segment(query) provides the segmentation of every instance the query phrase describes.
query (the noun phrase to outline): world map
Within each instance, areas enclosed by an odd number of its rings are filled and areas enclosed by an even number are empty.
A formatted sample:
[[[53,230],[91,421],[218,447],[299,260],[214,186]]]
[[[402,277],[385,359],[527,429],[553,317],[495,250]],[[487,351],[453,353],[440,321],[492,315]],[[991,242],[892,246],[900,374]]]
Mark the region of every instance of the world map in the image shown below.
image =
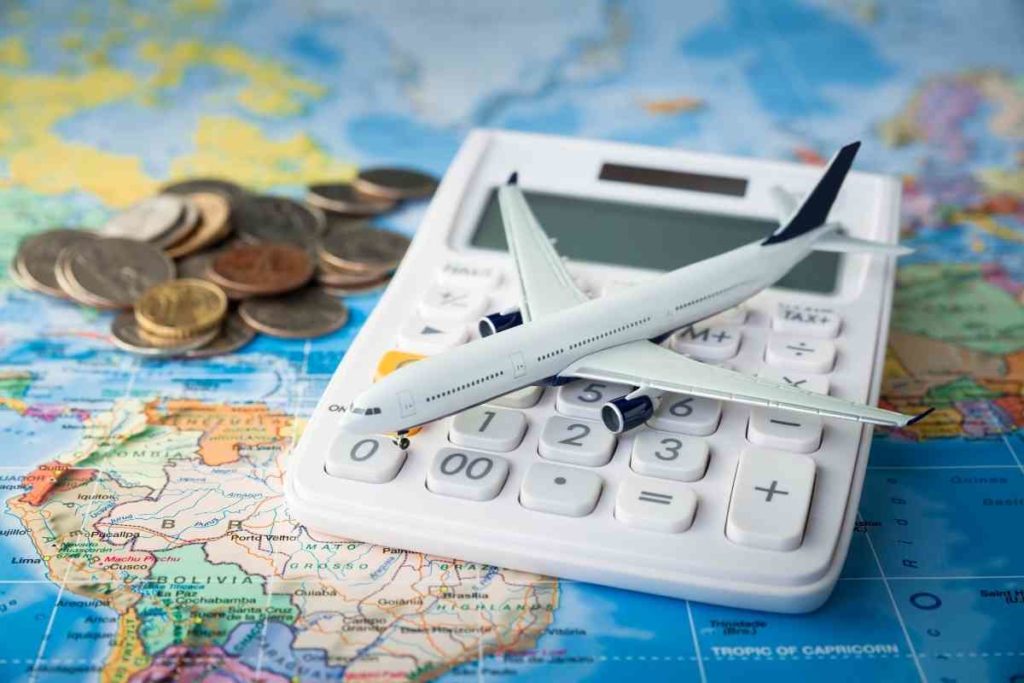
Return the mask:
[[[1024,675],[1024,439],[1024,17],[1019,2],[878,3],[866,0],[678,2],[262,3],[174,0],[163,3],[10,2],[0,4],[0,501],[0,680],[185,680],[728,680],[751,676],[848,680],[1006,680]],[[672,600],[316,535],[290,519],[281,490],[290,450],[330,375],[380,295],[351,297],[352,322],[332,336],[310,341],[260,339],[237,354],[199,362],[139,360],[115,349],[107,340],[111,315],[16,289],[6,272],[19,238],[58,225],[92,228],[171,178],[223,176],[257,190],[299,196],[309,182],[348,179],[365,165],[410,165],[441,175],[468,131],[481,125],[817,163],[850,139],[865,140],[858,167],[903,178],[902,238],[917,251],[900,261],[882,405],[909,411],[936,405],[936,418],[898,432],[876,433],[851,553],[833,598],[813,615],[782,616]],[[388,227],[412,235],[426,207],[414,203],[384,221]]]

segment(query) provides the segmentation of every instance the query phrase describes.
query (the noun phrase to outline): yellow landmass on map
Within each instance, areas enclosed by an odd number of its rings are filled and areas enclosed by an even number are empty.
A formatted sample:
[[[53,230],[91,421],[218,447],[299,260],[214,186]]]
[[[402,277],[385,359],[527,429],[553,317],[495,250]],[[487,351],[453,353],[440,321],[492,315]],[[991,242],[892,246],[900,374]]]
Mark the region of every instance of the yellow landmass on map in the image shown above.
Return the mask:
[[[13,36],[0,40],[0,66],[15,67],[23,67],[28,65],[29,59],[22,37]]]
[[[211,66],[244,80],[245,85],[237,95],[237,102],[251,113],[267,116],[284,116],[300,113],[308,100],[321,97],[327,92],[324,87],[314,82],[295,76],[282,66],[270,60],[255,57],[239,47],[230,44],[208,45],[197,40],[187,40],[168,45],[155,41],[144,42],[138,49],[139,58],[156,65],[158,69],[151,82],[156,90],[179,85],[186,71],[197,66]]]
[[[195,136],[195,153],[176,159],[171,168],[171,176],[207,175],[228,177],[240,184],[256,188],[265,188],[281,185],[300,185],[328,178],[341,181],[351,179],[356,171],[354,166],[331,157],[308,135],[301,133],[279,140],[270,140],[257,125],[229,116],[207,116],[201,118]]]

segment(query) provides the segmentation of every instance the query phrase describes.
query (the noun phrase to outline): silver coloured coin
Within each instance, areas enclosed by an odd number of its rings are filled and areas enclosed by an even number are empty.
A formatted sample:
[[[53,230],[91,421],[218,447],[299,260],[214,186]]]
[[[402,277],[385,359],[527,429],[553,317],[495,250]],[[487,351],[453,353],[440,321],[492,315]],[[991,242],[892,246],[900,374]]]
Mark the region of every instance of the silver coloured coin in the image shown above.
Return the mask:
[[[195,337],[174,341],[173,345],[155,345],[145,337],[139,327],[133,312],[127,311],[116,316],[112,323],[111,330],[113,342],[122,349],[138,355],[160,358],[175,357],[208,344],[216,338],[220,332],[219,328],[215,328]]]
[[[379,274],[390,272],[397,267],[409,246],[410,240],[405,236],[395,232],[376,228],[366,225],[343,229],[331,228],[323,236],[320,243],[319,256],[326,263],[337,268]]]
[[[185,203],[182,197],[168,194],[164,194],[149,198],[137,203],[112,217],[100,231],[104,237],[117,237],[146,242],[158,240],[177,225],[185,211]]]
[[[200,218],[200,214],[198,206],[187,197],[182,197],[184,204],[184,210],[179,221],[162,236],[152,242],[161,249],[166,249],[171,246],[177,244],[189,236],[197,228]]]
[[[348,309],[341,301],[316,288],[309,288],[282,296],[247,299],[240,304],[239,313],[246,323],[260,331],[271,336],[286,338],[305,338],[321,336],[342,328],[348,319]]]
[[[437,179],[433,176],[415,169],[401,168],[383,168],[372,168],[361,171],[353,182],[353,186],[358,192],[373,196],[397,201],[401,200],[423,198],[431,195],[437,187]]]
[[[251,327],[236,313],[232,313],[225,319],[218,336],[204,346],[186,351],[183,355],[187,358],[208,358],[227,354],[238,350],[252,341],[256,336],[256,331]]]
[[[54,229],[32,235],[24,239],[19,245],[16,256],[17,273],[26,288],[61,297],[66,296],[56,278],[56,269],[57,259],[61,251],[66,247],[79,242],[97,239],[97,234],[85,230],[65,229]]]
[[[253,195],[241,197],[232,201],[231,220],[239,237],[248,242],[271,242],[292,244],[311,251],[315,250],[319,235],[324,231],[326,224],[325,216],[319,208],[282,197]]]
[[[173,261],[154,245],[129,239],[107,238],[74,244],[62,251],[60,258],[62,277],[66,279],[71,289],[87,293],[88,297],[113,308],[126,308],[132,306],[145,290],[158,283],[175,278],[175,267]]]

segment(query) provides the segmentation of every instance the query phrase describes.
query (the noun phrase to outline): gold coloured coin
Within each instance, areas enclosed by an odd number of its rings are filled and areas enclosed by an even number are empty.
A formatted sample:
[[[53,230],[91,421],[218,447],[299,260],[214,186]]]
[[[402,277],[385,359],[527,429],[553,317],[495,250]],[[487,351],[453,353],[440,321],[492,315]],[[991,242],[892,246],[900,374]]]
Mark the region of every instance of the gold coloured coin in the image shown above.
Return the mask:
[[[199,209],[199,223],[195,230],[182,241],[164,250],[171,258],[179,258],[197,252],[226,238],[231,229],[229,221],[230,207],[229,201],[225,196],[210,192],[199,192],[188,195],[188,199]]]
[[[181,279],[161,283],[147,290],[135,304],[135,316],[140,328],[150,335],[174,339],[194,337],[220,324],[227,312],[227,298],[224,292],[215,284],[200,279]]]

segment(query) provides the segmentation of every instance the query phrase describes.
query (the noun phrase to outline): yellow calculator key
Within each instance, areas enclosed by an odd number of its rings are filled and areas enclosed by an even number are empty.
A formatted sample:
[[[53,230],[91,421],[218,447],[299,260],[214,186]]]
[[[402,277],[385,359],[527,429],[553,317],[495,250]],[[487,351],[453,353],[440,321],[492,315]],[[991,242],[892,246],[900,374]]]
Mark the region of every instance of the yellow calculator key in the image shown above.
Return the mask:
[[[377,364],[374,376],[374,381],[378,381],[407,364],[415,362],[427,357],[423,355],[415,354],[394,350],[389,350],[382,355]]]

